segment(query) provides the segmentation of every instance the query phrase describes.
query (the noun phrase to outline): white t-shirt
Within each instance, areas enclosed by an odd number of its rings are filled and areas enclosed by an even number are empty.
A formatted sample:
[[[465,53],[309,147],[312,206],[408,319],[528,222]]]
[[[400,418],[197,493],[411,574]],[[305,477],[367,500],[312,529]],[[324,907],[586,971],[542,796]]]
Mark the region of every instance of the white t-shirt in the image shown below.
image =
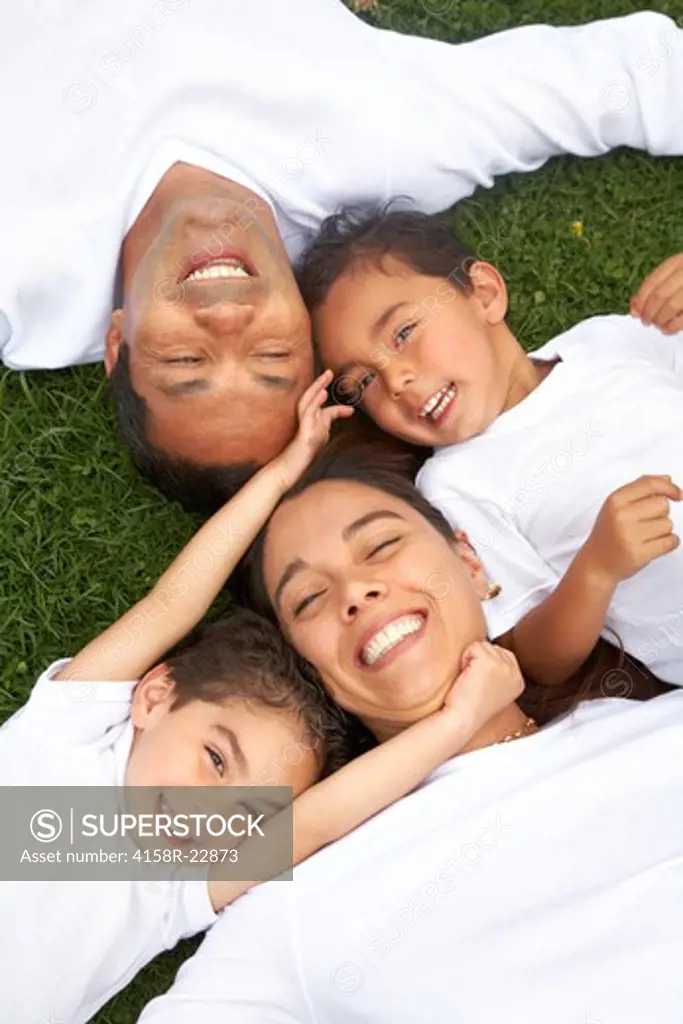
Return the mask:
[[[105,1002],[124,987],[146,963],[163,950],[174,947],[180,939],[207,929],[216,920],[205,883],[101,882],[52,882],[0,882],[0,1019],[8,1024],[49,1024],[53,1022],[80,1024],[90,1019]],[[133,737],[129,706],[134,683],[56,681],[51,677],[68,662],[62,661],[53,664],[38,680],[26,705],[0,727],[0,785],[27,786],[122,786]]]
[[[141,1016],[141,1024],[414,1024],[418,1021],[465,1024],[618,1024],[679,1024],[683,1002],[683,815],[683,693],[677,690],[646,704],[614,699],[591,703],[534,736],[454,758],[431,776],[420,788],[296,869],[293,884],[268,883],[252,891],[217,922],[194,957],[184,964],[168,994],[152,1002]]]
[[[344,203],[376,203],[396,195],[411,196],[427,213],[441,210],[504,172],[535,169],[556,153],[596,156],[620,144],[660,154],[683,154],[683,123],[678,108],[683,89],[683,32],[664,16],[649,11],[580,28],[524,27],[458,46],[372,29],[336,0],[52,0],[3,4],[0,20],[0,137],[4,149],[0,169],[0,358],[12,368],[53,368],[100,359],[114,295],[121,242],[164,173],[177,161],[188,161],[246,185],[272,201],[290,256],[295,257],[325,217]],[[671,56],[652,63],[667,39]]]
[[[425,464],[416,480],[421,491],[453,524],[465,530],[482,559],[490,579],[503,587],[499,596],[483,604],[492,638],[506,632],[552,592],[595,524],[601,506],[613,491],[645,474],[668,474],[683,487],[683,335],[668,337],[630,317],[606,316],[584,321],[533,354],[542,359],[562,358],[530,396],[498,418],[485,432],[465,442],[438,450]],[[658,677],[683,686],[683,548],[656,560],[617,587],[605,624],[619,634],[627,652],[646,663]],[[676,533],[683,536],[683,503],[669,503]]]

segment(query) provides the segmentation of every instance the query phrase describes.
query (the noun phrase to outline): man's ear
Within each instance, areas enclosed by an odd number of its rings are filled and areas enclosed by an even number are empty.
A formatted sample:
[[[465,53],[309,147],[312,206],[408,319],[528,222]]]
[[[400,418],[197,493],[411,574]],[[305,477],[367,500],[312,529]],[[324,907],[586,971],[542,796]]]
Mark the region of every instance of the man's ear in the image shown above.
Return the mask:
[[[490,581],[480,559],[471,543],[467,534],[464,530],[454,530],[455,549],[462,562],[469,572],[477,594],[481,600],[487,599],[491,588]]]
[[[123,309],[117,309],[112,312],[109,329],[106,336],[104,360],[107,377],[111,375],[118,361],[120,347],[123,342]]]
[[[135,728],[144,730],[154,725],[167,714],[171,707],[174,695],[174,683],[170,672],[166,663],[161,663],[146,673],[137,685],[133,693],[131,705],[131,719]]]

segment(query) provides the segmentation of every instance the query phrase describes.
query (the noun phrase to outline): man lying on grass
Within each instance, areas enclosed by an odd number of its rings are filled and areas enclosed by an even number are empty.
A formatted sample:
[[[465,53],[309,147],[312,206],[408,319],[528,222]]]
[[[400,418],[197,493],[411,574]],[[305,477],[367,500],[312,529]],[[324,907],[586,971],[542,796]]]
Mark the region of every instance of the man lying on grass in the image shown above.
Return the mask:
[[[503,173],[534,170],[557,153],[597,156],[617,146],[636,147],[660,156],[683,153],[683,33],[670,18],[649,11],[578,27],[525,26],[457,45],[385,31],[365,24],[337,0],[204,0],[186,3],[182,0],[95,0],[79,9],[78,28],[58,3],[48,16],[33,4],[10,4],[0,19],[0,31],[12,56],[0,66],[0,135],[12,141],[0,169],[0,354],[5,365],[20,369],[54,368],[105,359],[123,438],[141,472],[172,496],[210,511],[216,508],[257,468],[282,451],[295,432],[297,401],[314,376],[310,324],[290,266],[324,218],[343,204],[380,202],[401,193],[427,212],[441,211]],[[15,81],[31,67],[31,87],[17,91]],[[669,57],[653,66],[647,57],[666,46]]]

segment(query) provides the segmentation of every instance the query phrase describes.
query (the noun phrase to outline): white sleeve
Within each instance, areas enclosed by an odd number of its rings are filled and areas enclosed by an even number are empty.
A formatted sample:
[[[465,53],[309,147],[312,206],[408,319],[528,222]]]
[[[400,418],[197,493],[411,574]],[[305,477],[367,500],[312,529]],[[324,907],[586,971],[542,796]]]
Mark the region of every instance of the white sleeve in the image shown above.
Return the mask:
[[[401,109],[394,109],[391,186],[395,194],[408,194],[428,211],[439,209],[472,192],[477,185],[490,186],[496,175],[536,169],[552,156],[565,153],[596,157],[619,145],[639,148],[658,156],[683,154],[683,31],[668,16],[646,11],[577,27],[526,26],[494,34],[471,43],[452,45],[431,40],[391,36],[404,66],[405,92],[400,91]]]
[[[224,910],[196,953],[181,968],[172,987],[166,994],[152,1001],[142,1013],[139,1024],[227,1024],[312,1024],[312,1016],[302,989],[294,952],[295,942],[289,926],[290,893],[282,891],[293,883],[273,882],[257,889]]]
[[[88,744],[103,736],[111,728],[129,719],[132,693],[137,682],[103,682],[81,677],[58,681],[53,677],[69,664],[70,659],[62,659],[50,665],[38,679],[26,704],[5,723],[6,728],[29,728],[32,732],[47,731],[53,742],[66,741],[70,744]]]
[[[630,356],[646,359],[672,372],[683,381],[683,331],[673,335],[665,335],[654,325],[647,326],[635,317],[626,316],[610,318],[615,321],[616,328],[615,341],[618,353],[626,359]]]
[[[453,528],[464,530],[482,562],[490,583],[499,585],[502,589],[496,597],[483,602],[489,637],[495,639],[515,626],[526,614],[549,596],[558,583],[558,576],[536,551],[499,504],[491,500],[475,500],[444,481],[434,465],[427,465],[418,476],[417,485],[427,499],[441,511]]]

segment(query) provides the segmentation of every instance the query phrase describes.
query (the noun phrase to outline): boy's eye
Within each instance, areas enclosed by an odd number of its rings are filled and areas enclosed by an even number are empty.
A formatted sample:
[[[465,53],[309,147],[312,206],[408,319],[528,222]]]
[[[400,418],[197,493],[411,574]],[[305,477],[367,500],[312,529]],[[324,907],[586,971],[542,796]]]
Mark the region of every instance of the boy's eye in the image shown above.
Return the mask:
[[[396,537],[390,538],[376,545],[368,554],[368,559],[387,549],[399,542],[401,538],[397,535]]]
[[[207,746],[205,748],[214,766],[222,777],[225,773],[226,767],[223,757],[214,749]]]
[[[325,592],[321,590],[309,595],[299,602],[294,609],[294,618],[297,618],[304,610],[312,605],[314,601]]]
[[[394,339],[396,348],[399,349],[407,342],[416,326],[416,322],[411,322],[404,325],[395,332]]]

